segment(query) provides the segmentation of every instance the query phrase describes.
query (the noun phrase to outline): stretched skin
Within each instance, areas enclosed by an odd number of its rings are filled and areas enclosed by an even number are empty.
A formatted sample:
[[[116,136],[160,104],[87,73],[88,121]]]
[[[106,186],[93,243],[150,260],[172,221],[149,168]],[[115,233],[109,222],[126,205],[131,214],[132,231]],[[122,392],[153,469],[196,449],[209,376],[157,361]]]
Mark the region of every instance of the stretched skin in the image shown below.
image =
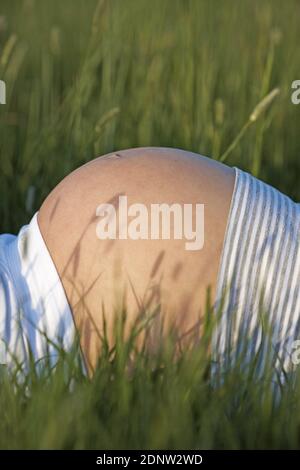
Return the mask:
[[[126,307],[127,315],[125,332],[126,336],[140,312],[156,312],[156,328],[163,322],[162,333],[166,333],[170,327],[175,325],[179,334],[186,338],[193,334],[201,334],[201,320],[204,315],[208,286],[214,301],[220,259],[234,184],[234,170],[211,159],[180,149],[148,147],[122,150],[97,158],[77,169],[61,181],[48,196],[39,210],[38,221],[41,232],[59,274],[80,335],[81,347],[90,371],[94,368],[99,354],[103,332],[103,314],[106,320],[109,343],[113,345],[113,322],[116,315],[120,314],[121,306]],[[204,204],[204,247],[197,251],[189,251],[185,249],[186,240],[150,240],[100,240],[95,233],[99,218],[96,214],[97,205],[108,202],[116,205],[119,195],[126,195],[129,203],[143,203],[149,208],[152,203]]]

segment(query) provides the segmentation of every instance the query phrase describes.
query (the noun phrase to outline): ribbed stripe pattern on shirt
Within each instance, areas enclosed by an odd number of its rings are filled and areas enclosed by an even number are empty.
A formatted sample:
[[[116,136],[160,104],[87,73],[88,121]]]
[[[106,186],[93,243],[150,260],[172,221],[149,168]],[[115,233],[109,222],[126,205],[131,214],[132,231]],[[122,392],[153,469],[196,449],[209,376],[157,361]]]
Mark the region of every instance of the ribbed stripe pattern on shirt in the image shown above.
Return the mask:
[[[218,275],[216,308],[220,316],[213,337],[213,359],[216,364],[228,366],[243,357],[243,363],[257,357],[258,372],[262,373],[266,364],[266,357],[273,359],[275,366],[288,371],[293,368],[292,355],[295,340],[300,339],[300,247],[299,243],[300,225],[300,205],[267,184],[235,167],[236,177]]]

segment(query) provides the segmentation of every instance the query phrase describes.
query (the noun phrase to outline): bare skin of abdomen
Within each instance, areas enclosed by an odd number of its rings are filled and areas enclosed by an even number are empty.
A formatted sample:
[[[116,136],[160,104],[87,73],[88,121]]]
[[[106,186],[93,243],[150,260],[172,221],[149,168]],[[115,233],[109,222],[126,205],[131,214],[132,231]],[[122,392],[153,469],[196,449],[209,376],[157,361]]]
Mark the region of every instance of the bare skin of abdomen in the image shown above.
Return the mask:
[[[107,323],[107,338],[112,347],[114,339],[113,330],[114,320],[123,307],[127,313],[127,334],[140,313],[156,314],[162,321],[162,337],[171,327],[184,337],[188,337],[189,332],[201,331],[201,323],[205,310],[208,286],[214,301],[219,265],[234,184],[234,170],[213,160],[190,152],[175,149],[150,147],[123,150],[100,157],[84,165],[66,177],[48,196],[39,210],[38,221],[41,232],[61,279],[80,337],[81,345],[90,373],[94,369],[101,349],[104,315]],[[204,204],[204,246],[200,249],[186,249],[187,238],[176,239],[171,235],[169,239],[153,239],[150,232],[149,239],[100,239],[97,229],[101,217],[96,212],[98,206],[105,203],[112,204],[118,213],[119,196],[127,196],[127,206],[138,203],[150,209],[152,204],[178,204],[183,208],[185,203],[191,205],[195,222],[196,204]]]

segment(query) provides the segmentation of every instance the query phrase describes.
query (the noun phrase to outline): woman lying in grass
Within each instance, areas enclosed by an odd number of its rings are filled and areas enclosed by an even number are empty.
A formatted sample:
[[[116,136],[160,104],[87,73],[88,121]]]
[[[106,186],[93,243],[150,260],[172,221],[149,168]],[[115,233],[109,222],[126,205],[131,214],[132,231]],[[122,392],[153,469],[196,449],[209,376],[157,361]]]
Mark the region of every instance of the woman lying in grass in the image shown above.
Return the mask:
[[[126,335],[139,318],[153,315],[152,330],[147,340],[152,348],[171,330],[176,332],[182,344],[187,345],[201,337],[207,302],[207,288],[210,287],[210,298],[214,307],[210,314],[220,313],[220,321],[213,335],[211,345],[212,358],[223,363],[229,350],[236,358],[244,343],[238,339],[244,337],[249,339],[246,352],[250,359],[265,345],[262,341],[264,335],[262,319],[264,314],[272,330],[271,337],[275,360],[287,370],[291,368],[290,352],[294,342],[299,336],[300,286],[300,252],[299,248],[300,206],[271,187],[242,171],[190,152],[166,148],[135,148],[106,155],[89,162],[67,176],[48,196],[28,226],[23,227],[18,236],[4,235],[0,236],[0,335],[3,342],[0,352],[1,363],[10,364],[15,359],[26,364],[29,348],[37,361],[46,354],[46,333],[51,342],[48,352],[55,357],[55,344],[60,344],[67,350],[72,347],[75,331],[79,332],[81,347],[87,369],[92,374],[99,356],[103,335],[108,338],[109,345],[113,346],[113,328],[115,316],[126,310]],[[141,334],[136,338],[137,348],[144,340]]]

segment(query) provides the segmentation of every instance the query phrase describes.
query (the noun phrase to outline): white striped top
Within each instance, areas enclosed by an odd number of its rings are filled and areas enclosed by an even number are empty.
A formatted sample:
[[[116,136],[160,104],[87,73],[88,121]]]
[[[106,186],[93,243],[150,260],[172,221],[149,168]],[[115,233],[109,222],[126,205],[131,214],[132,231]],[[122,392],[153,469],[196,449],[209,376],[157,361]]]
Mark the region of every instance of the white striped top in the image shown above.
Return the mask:
[[[256,356],[258,360],[257,365],[259,374],[263,373],[267,357],[273,360],[276,369],[289,371],[293,369],[292,355],[295,345],[294,341],[300,338],[300,206],[274,188],[239,169],[235,168],[236,176],[221,258],[217,286],[217,311],[219,319],[213,337],[212,345],[214,366],[222,365],[225,369],[243,357],[243,364]]]

